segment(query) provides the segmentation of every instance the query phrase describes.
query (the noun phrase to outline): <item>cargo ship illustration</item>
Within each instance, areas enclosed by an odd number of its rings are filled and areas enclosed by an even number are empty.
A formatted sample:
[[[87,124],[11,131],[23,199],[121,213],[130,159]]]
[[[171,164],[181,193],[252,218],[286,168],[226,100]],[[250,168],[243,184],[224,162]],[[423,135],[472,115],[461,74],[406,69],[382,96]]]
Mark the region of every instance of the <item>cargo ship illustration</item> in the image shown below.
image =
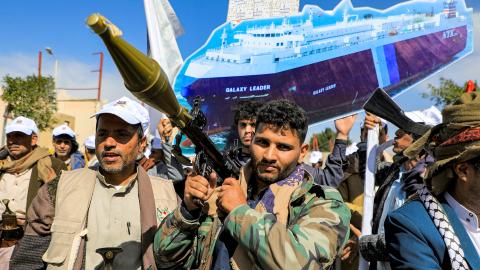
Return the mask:
[[[463,12],[457,9],[457,0],[430,1],[432,6],[421,11],[413,9],[406,13],[381,16],[348,14],[352,10],[350,0],[344,0],[341,19],[329,24],[314,24],[315,19],[322,15],[312,9],[303,11],[306,19],[290,23],[288,18],[280,18],[280,22],[267,25],[248,27],[243,30],[228,34],[225,28],[217,36],[221,41],[217,47],[210,47],[191,59],[181,72],[181,80],[177,77],[176,87],[190,104],[197,95],[203,98],[203,109],[208,119],[208,129],[218,131],[229,128],[232,122],[231,108],[241,100],[254,99],[262,102],[273,99],[285,98],[293,100],[307,111],[311,124],[360,108],[372,92],[379,86],[391,94],[416,83],[456,60],[466,55],[468,38],[472,34],[468,21],[470,15],[463,2]]]

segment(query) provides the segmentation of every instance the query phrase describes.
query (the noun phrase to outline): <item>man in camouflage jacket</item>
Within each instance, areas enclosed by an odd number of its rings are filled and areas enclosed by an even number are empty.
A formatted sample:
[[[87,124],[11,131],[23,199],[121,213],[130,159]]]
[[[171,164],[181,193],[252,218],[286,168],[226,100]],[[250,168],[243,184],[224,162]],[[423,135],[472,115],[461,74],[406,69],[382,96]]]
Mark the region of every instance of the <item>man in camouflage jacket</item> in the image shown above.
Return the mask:
[[[220,187],[216,187],[213,177],[209,180],[199,176],[187,177],[184,200],[182,204],[162,222],[154,240],[154,250],[158,269],[188,268],[211,269],[324,269],[331,266],[337,254],[348,238],[349,230],[350,212],[335,189],[315,184],[311,175],[305,171],[301,163],[308,149],[308,145],[303,144],[307,130],[307,119],[304,111],[291,102],[284,100],[276,100],[268,103],[261,108],[257,117],[257,129],[251,148],[252,160],[243,167],[239,179],[227,178]],[[192,201],[194,197],[207,202],[202,209]]]

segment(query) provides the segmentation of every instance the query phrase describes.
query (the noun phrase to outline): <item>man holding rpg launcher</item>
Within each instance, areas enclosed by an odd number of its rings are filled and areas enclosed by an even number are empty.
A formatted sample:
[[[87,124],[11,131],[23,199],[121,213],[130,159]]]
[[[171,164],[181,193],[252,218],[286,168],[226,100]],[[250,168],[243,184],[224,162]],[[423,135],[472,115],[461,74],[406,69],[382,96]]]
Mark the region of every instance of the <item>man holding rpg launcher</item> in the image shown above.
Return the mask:
[[[302,162],[308,148],[303,142],[307,132],[307,118],[304,111],[293,103],[283,100],[269,102],[259,110],[256,121],[256,132],[250,147],[252,160],[241,168],[228,156],[224,156],[215,148],[213,143],[202,130],[201,117],[190,115],[185,108],[179,105],[165,75],[157,63],[123,40],[112,24],[99,14],[93,14],[87,20],[87,24],[102,38],[121,74],[127,87],[136,97],[167,115],[207,158],[203,172],[214,171],[225,180],[222,185],[216,186],[216,178],[208,180],[201,176],[189,176],[186,181],[184,202],[165,218],[155,236],[154,251],[157,267],[161,269],[183,268],[216,269],[238,268],[243,269],[317,269],[329,267],[346,240],[349,230],[350,213],[337,190],[315,184],[311,175],[305,171]],[[199,199],[205,204],[193,202]],[[237,180],[231,175],[240,175]]]
[[[221,186],[215,187],[215,179],[208,180],[201,176],[191,176],[187,178],[183,203],[165,219],[155,237],[154,248],[159,268],[169,268],[181,266],[187,268],[212,269],[284,269],[321,269],[330,266],[347,238],[349,227],[350,212],[335,189],[315,184],[311,175],[305,171],[302,161],[308,149],[308,144],[303,144],[307,131],[307,120],[304,110],[284,99],[266,103],[260,110],[257,117],[257,128],[250,148],[252,160],[242,167],[239,179],[227,178]],[[205,207],[201,208],[194,201],[194,197],[206,201]]]

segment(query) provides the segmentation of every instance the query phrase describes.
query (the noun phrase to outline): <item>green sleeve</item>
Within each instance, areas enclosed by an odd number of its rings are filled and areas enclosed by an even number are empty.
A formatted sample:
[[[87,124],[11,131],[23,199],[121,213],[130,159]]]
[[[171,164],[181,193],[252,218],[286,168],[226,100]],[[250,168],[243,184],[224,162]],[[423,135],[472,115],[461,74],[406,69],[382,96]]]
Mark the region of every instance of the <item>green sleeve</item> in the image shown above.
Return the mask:
[[[234,239],[253,254],[255,254],[256,262],[262,269],[309,269],[313,265],[320,265],[323,269],[333,264],[336,254],[343,246],[348,238],[349,231],[350,211],[341,200],[318,198],[311,195],[309,200],[303,204],[300,212],[290,219],[294,222],[287,226],[276,221],[275,215],[268,213],[259,212],[246,205],[238,207],[231,212],[225,221],[225,226]]]
[[[210,224],[209,218],[200,223],[199,219],[191,220],[187,219],[182,212],[187,211],[181,206],[179,206],[163,220],[155,236],[154,243],[154,251],[158,269],[187,269],[191,268],[199,263],[200,254],[203,252],[203,245],[199,244],[199,239],[204,239]]]

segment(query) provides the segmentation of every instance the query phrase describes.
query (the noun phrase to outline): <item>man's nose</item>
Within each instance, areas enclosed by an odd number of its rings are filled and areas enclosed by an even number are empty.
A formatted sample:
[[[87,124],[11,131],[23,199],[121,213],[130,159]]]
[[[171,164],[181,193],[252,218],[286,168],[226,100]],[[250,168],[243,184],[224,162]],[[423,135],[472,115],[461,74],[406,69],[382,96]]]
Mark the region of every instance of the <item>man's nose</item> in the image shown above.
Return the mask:
[[[276,160],[277,151],[275,147],[271,146],[264,152],[264,157],[263,155],[264,160],[271,162],[275,162]]]
[[[111,148],[116,146],[117,143],[114,137],[110,136],[109,136],[105,139],[104,143],[105,147]]]

